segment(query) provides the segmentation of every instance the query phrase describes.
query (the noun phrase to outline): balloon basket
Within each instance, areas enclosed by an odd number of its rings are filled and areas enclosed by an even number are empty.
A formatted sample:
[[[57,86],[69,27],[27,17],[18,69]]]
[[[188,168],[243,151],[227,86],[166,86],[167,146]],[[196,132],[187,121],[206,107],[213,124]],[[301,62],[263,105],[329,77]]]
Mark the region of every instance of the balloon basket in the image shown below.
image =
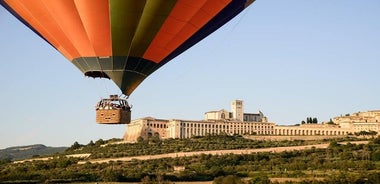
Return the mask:
[[[98,102],[96,106],[96,122],[100,124],[129,124],[131,121],[131,108],[128,103],[126,99],[120,98],[119,96],[115,95],[110,95],[110,98],[103,99]]]
[[[124,110],[120,109],[108,110],[103,110],[99,109],[97,110],[96,111],[96,122],[100,124],[129,124],[131,120],[131,111]]]

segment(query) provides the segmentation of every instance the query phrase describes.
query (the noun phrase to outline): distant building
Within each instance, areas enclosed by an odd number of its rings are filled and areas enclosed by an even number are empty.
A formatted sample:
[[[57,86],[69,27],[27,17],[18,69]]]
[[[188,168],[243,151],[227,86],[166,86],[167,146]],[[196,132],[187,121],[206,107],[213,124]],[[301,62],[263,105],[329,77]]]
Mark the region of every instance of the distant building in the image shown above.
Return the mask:
[[[343,116],[333,118],[333,122],[343,128],[346,128],[351,130],[351,132],[370,131],[375,131],[379,133],[380,133],[380,110],[372,110],[374,111],[360,112],[354,113],[350,115],[350,114]]]
[[[266,119],[261,111],[257,113],[244,113],[244,109],[243,102],[242,100],[235,100],[231,102],[231,112],[226,111],[228,110],[222,109],[218,111],[210,111],[205,113],[205,119],[206,121],[213,120],[222,120],[237,121],[242,122],[240,121],[247,122],[262,122],[264,117],[264,122]]]
[[[232,135],[236,134],[243,135],[278,135],[289,136],[300,135],[310,136],[314,135],[333,136],[338,136],[351,134],[362,131],[375,131],[380,133],[380,110],[354,113],[349,115],[333,118],[334,124],[305,124],[289,126],[277,125],[269,121],[260,110],[258,113],[244,113],[244,105],[242,100],[235,100],[231,102],[231,112],[224,109],[217,111],[210,111],[205,113],[205,119],[200,121],[171,119],[172,120],[157,119],[149,117],[133,120],[128,126],[127,130],[124,136],[125,141],[135,142],[140,137],[145,139],[153,136],[157,136],[161,139],[176,138],[189,138],[195,136],[202,136],[216,134],[225,134]]]

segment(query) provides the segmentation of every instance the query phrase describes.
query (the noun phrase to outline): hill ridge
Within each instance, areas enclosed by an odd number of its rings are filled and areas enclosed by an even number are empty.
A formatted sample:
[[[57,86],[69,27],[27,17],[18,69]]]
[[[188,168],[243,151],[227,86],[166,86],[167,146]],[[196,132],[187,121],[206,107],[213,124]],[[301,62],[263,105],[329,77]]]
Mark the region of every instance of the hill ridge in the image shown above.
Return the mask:
[[[26,159],[42,155],[46,155],[63,152],[63,151],[67,149],[67,147],[55,147],[47,146],[43,144],[32,144],[30,145],[18,146],[14,146],[3,149],[0,149],[0,160],[4,159],[8,159],[12,161]]]

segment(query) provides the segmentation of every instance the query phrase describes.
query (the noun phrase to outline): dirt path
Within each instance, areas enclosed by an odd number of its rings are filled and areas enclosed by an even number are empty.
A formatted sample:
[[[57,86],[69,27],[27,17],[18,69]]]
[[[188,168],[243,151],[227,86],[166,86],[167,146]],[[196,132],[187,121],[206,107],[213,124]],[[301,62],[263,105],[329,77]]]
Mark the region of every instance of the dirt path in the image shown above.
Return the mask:
[[[328,144],[317,144],[313,145],[300,146],[280,147],[264,148],[252,149],[230,150],[218,150],[206,151],[186,152],[170,153],[166,154],[152,155],[136,156],[126,157],[114,158],[98,159],[86,161],[78,162],[78,164],[83,164],[87,162],[96,163],[103,163],[113,161],[131,161],[136,159],[137,160],[147,160],[156,159],[167,158],[182,157],[198,155],[203,154],[219,155],[228,154],[247,154],[263,152],[280,152],[287,151],[300,150],[311,149],[312,147],[319,148],[326,148],[330,145]]]
[[[41,158],[34,158],[17,161],[12,162],[14,163],[23,163],[29,161],[45,161],[55,158],[53,157],[45,157]],[[86,153],[82,154],[78,154],[64,155],[68,158],[72,157],[77,158],[86,158],[90,156],[92,154]]]
[[[112,161],[116,162],[117,161],[121,161],[144,160],[148,160],[166,158],[182,157],[198,155],[203,154],[219,155],[226,154],[247,154],[263,152],[271,152],[276,153],[286,151],[302,150],[314,148],[326,148],[329,146],[329,142],[324,144],[319,144],[300,146],[278,147],[265,148],[251,149],[229,150],[219,150],[205,151],[187,152],[169,153],[165,154],[153,155],[135,156],[127,157],[113,158],[97,159],[86,161],[82,161],[77,163],[79,164],[83,164],[87,162],[94,163],[103,163]],[[352,141],[349,143],[354,144],[368,144],[369,141]],[[349,142],[342,142],[339,144],[346,144]]]

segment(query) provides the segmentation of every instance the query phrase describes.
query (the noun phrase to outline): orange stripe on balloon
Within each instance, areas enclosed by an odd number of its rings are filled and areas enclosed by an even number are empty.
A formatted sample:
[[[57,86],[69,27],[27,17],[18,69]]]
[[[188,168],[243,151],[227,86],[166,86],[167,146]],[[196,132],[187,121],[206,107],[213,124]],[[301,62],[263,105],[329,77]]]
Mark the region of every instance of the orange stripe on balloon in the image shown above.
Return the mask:
[[[79,1],[75,1],[75,4],[78,10],[79,15],[81,19],[85,30],[95,52],[96,56],[108,56],[112,55],[110,25],[109,4],[109,0],[83,0]]]
[[[163,25],[155,38],[152,42],[143,56],[143,58],[159,63],[161,61],[195,33],[201,28],[218,13],[232,1],[230,0],[199,0],[195,1],[191,0],[179,0],[173,9],[171,13]]]
[[[7,4],[11,7],[27,22],[38,32],[51,44],[59,51],[68,59],[71,60],[75,57],[79,56],[79,54],[71,43],[64,35],[62,31],[54,20],[52,15],[47,12],[45,6],[42,1],[36,1],[14,0],[6,0]]]
[[[75,4],[73,0],[47,0],[43,2],[49,9],[53,17],[62,29],[65,35],[72,43],[78,51],[81,57],[96,56],[95,52],[89,39],[84,28],[83,22],[80,18],[78,11]]]

